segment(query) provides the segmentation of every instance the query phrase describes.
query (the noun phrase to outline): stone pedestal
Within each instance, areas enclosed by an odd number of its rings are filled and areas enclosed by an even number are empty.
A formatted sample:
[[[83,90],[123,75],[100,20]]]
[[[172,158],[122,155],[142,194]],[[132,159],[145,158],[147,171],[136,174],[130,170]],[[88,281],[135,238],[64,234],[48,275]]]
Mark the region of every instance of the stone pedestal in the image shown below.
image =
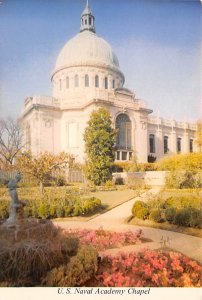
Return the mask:
[[[9,225],[16,225],[23,224],[24,220],[24,209],[25,203],[20,201],[18,202],[13,204],[13,202],[10,207],[9,217],[6,221],[6,224]]]
[[[12,243],[17,242],[19,242],[23,240],[38,239],[42,239],[52,234],[55,229],[51,221],[46,220],[34,219],[20,219],[20,221],[15,224],[8,224],[6,221],[4,224],[0,225],[0,240],[6,240]]]
[[[21,177],[20,173],[18,172],[14,179],[10,179],[8,185],[9,192],[11,199],[11,203],[10,208],[9,217],[6,222],[0,225],[0,241],[4,243],[8,242],[10,243],[19,242],[23,240],[36,239],[42,239],[46,237],[54,234],[55,229],[51,221],[44,220],[27,218],[24,218],[24,210],[25,202],[19,200],[16,188],[17,188],[17,183],[20,181]]]

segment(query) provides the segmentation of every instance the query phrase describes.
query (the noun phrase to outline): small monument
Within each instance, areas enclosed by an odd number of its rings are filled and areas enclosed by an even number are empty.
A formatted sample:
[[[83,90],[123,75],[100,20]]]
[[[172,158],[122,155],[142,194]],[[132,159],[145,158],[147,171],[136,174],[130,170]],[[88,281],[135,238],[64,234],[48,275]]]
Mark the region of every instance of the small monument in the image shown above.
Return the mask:
[[[50,233],[55,231],[53,224],[48,220],[29,218],[24,217],[24,208],[26,204],[18,198],[17,190],[17,184],[21,179],[21,175],[18,171],[13,178],[7,181],[7,185],[9,193],[11,200],[10,208],[9,217],[4,223],[0,225],[0,241],[3,240],[13,243],[29,239],[41,239],[47,237]]]
[[[25,202],[19,200],[16,188],[18,183],[21,179],[21,175],[19,172],[15,175],[14,179],[10,179],[7,186],[9,190],[9,194],[11,198],[11,202],[10,209],[9,217],[6,222],[6,225],[15,225],[21,223],[22,223],[23,219],[24,219],[24,215],[23,211],[24,211]]]

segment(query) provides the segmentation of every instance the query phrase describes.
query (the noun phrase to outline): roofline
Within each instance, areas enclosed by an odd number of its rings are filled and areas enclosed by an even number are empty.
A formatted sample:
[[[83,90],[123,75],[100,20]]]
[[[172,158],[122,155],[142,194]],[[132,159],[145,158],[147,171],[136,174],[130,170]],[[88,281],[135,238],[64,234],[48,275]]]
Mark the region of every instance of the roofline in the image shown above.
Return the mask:
[[[82,105],[81,106],[61,109],[60,107],[56,107],[48,105],[40,104],[34,104],[26,111],[20,116],[20,119],[24,118],[27,115],[33,110],[36,109],[36,110],[41,108],[42,109],[48,109],[56,111],[62,113],[63,111],[74,110],[82,110],[89,106],[93,104],[97,104],[101,103],[107,105],[113,105],[120,108],[123,108],[123,105],[118,105],[113,102],[115,101],[101,99],[99,98],[93,98],[93,99]],[[141,108],[137,108],[139,109],[131,107],[128,109],[135,111],[143,111],[148,114],[152,113],[153,111],[153,110],[139,107]],[[127,107],[126,108],[127,110]]]

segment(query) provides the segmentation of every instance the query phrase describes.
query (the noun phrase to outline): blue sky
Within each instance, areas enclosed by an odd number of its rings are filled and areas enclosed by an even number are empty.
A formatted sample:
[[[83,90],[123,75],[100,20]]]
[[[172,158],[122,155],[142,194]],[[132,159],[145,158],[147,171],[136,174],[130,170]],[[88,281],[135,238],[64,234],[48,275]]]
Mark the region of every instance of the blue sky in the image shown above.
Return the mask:
[[[90,4],[95,16],[95,23],[97,34],[107,40],[111,45],[118,57],[121,68],[125,75],[126,80],[125,87],[132,89],[135,93],[137,98],[145,100],[149,108],[153,109],[154,113],[166,118],[193,121],[200,118],[201,114],[200,100],[201,94],[200,83],[200,23],[201,5],[199,1],[183,0],[160,1],[154,0],[90,0]],[[85,0],[0,0],[4,3],[0,4],[0,117],[9,115],[14,116],[19,116],[24,100],[27,96],[40,95],[51,95],[50,75],[53,69],[58,54],[65,43],[79,31],[80,23],[80,16],[85,5]]]

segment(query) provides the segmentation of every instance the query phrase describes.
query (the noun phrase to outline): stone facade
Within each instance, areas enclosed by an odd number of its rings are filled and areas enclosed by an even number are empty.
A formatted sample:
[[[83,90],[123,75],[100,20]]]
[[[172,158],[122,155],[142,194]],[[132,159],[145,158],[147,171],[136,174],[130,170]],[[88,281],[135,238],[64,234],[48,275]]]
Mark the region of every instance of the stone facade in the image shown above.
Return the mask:
[[[118,59],[108,43],[96,35],[94,24],[94,17],[88,4],[87,4],[81,17],[81,29],[79,33],[65,45],[58,56],[54,70],[51,76],[52,92],[52,97],[36,96],[28,97],[25,101],[21,118],[27,143],[27,148],[31,150],[35,154],[46,151],[56,154],[63,151],[73,154],[77,162],[84,162],[85,156],[83,134],[91,112],[101,107],[106,107],[109,111],[111,115],[114,127],[119,129],[117,144],[116,160],[130,160],[133,154],[135,154],[139,162],[146,162],[155,159],[159,159],[167,155],[179,152],[183,153],[195,151],[194,147],[195,126],[191,124],[162,119],[158,117],[152,116],[152,110],[147,108],[144,102],[136,97],[134,93],[124,87],[125,77],[119,67]]]

